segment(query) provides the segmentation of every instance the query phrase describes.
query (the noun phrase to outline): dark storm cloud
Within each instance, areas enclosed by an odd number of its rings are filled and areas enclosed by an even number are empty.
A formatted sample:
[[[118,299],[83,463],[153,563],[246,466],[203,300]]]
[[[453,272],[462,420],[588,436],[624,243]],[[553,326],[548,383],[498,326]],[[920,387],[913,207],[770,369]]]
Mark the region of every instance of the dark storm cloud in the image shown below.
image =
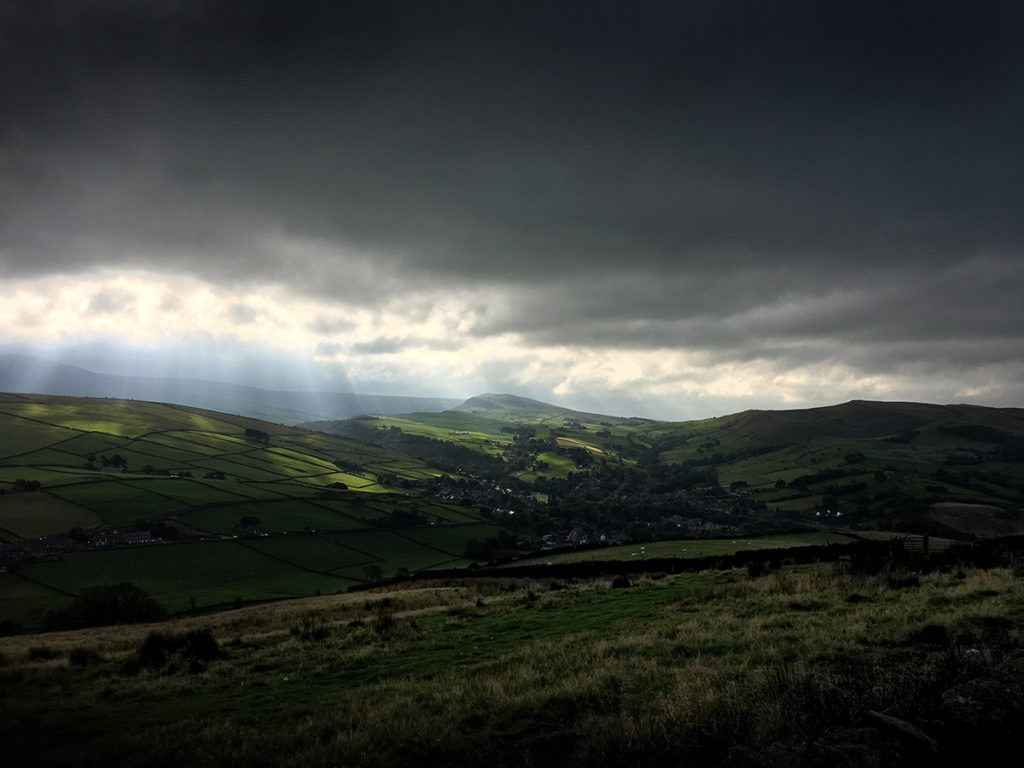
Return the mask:
[[[508,309],[487,313],[472,332],[484,335],[517,330],[536,342],[709,349],[742,358],[823,340],[880,349],[884,342],[1020,337],[1024,215],[1024,12],[1019,2],[659,3],[181,2],[0,2],[0,266],[9,277],[66,272],[96,264],[182,269],[212,281],[284,283],[307,293],[370,304],[433,285],[508,290]],[[314,320],[326,335],[348,328]]]

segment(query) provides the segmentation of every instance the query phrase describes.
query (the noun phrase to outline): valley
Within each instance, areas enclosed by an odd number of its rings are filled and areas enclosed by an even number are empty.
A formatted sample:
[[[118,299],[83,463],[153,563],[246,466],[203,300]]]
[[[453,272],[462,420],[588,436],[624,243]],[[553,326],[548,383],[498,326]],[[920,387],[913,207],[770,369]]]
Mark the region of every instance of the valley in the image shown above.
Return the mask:
[[[1024,644],[1024,552],[1019,533],[1022,411],[859,402],[805,412],[748,413],[678,424],[584,413],[508,396],[482,396],[443,413],[362,416],[346,421],[287,426],[180,405],[8,393],[0,402],[0,740],[19,765],[354,765],[689,765],[764,768],[823,760],[852,765],[959,765],[983,738],[987,765],[1015,765],[1024,699],[1018,683]]]

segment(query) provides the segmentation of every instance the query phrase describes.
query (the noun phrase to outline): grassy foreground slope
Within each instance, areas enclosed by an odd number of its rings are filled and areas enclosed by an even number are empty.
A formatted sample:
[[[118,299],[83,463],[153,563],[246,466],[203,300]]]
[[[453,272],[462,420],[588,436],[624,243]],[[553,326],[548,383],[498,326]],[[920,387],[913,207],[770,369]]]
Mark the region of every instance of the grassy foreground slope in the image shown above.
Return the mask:
[[[0,396],[0,563],[17,564],[0,572],[0,617],[29,627],[38,625],[45,611],[68,601],[85,586],[133,580],[173,611],[225,603],[330,592],[406,570],[464,564],[463,552],[469,539],[493,537],[497,529],[471,508],[411,496],[407,489],[440,473],[419,460],[351,440],[194,408],[145,402],[9,394]],[[130,548],[108,546],[123,541],[107,533],[149,532],[157,542]]]
[[[280,603],[163,625],[88,630],[0,640],[0,740],[18,765],[92,766],[233,765],[260,766],[670,766],[883,765],[892,766],[1017,765],[1023,745],[1024,581],[1007,568],[921,573],[915,587],[894,588],[891,576],[857,575],[825,565],[778,571],[755,578],[736,570],[641,579],[632,589],[609,589],[607,582],[453,581]],[[220,644],[225,656],[190,670],[172,657],[140,672],[131,664],[151,628],[167,633],[206,629]]]

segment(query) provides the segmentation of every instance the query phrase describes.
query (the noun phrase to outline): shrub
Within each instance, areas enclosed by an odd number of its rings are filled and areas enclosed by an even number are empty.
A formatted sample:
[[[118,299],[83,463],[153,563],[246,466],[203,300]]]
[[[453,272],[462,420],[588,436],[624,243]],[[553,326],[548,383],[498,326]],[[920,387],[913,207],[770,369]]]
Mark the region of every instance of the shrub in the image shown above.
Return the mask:
[[[319,642],[324,640],[331,635],[332,629],[323,615],[309,614],[301,618],[298,624],[290,627],[290,634],[294,637],[303,642]]]
[[[139,649],[136,656],[125,668],[126,673],[133,674],[143,669],[149,669],[161,671],[166,674],[181,672],[195,673],[205,671],[207,664],[226,656],[210,631],[205,629],[192,631],[185,634],[168,634],[156,632],[150,632]]]
[[[390,600],[387,605],[382,605],[372,626],[373,630],[378,634],[383,635],[392,629],[396,623],[393,617],[392,612],[389,606]]]
[[[86,666],[92,663],[103,662],[103,657],[94,650],[80,647],[72,650],[69,654],[69,661],[72,666]]]
[[[27,658],[30,660],[48,660],[58,658],[61,654],[61,652],[48,646],[31,646],[27,652]]]
[[[766,564],[760,560],[752,560],[747,565],[747,572],[749,577],[754,578],[758,577],[767,572]]]

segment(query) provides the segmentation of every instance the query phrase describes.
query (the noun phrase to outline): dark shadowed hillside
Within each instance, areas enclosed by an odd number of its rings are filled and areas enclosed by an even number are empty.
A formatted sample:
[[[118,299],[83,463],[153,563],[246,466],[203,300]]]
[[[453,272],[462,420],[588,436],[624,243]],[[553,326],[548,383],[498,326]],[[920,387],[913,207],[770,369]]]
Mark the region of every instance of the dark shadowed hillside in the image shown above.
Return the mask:
[[[926,427],[976,425],[999,429],[1019,437],[1024,435],[1024,410],[1007,408],[1000,409],[969,405],[936,405],[916,403],[855,401],[844,404],[810,409],[783,411],[746,411],[720,419],[721,425],[750,445],[774,445],[804,441],[822,437],[853,438],[876,438],[899,435]]]

